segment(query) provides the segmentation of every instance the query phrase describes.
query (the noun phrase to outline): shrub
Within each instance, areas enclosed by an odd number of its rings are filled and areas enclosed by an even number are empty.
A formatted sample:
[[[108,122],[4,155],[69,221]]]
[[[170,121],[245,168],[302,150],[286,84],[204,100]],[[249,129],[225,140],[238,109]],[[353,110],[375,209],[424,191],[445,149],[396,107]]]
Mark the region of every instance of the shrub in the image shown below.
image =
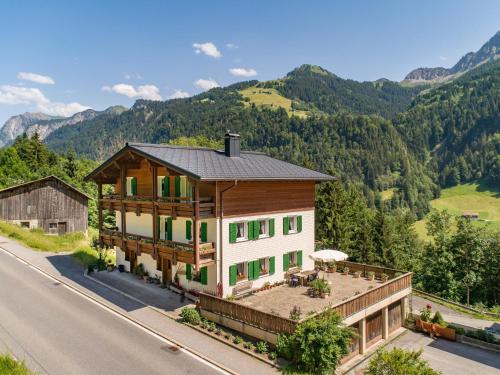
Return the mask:
[[[438,312],[437,310],[432,319],[432,323],[434,323],[444,327],[446,327],[446,323],[442,317],[439,311]]]
[[[194,308],[184,307],[181,312],[181,317],[184,322],[195,325],[199,325],[201,321],[201,319],[200,315],[196,309]]]
[[[427,306],[421,309],[420,312],[420,318],[422,321],[429,322],[431,318],[431,311],[432,313],[431,307],[432,309],[431,305],[427,305]]]
[[[9,355],[0,355],[0,374],[19,375],[29,375],[33,373],[29,371],[29,369],[25,366],[24,362],[19,362],[17,361]]]
[[[230,340],[232,336],[230,335],[232,334],[226,333],[225,332],[224,337],[225,339]]]
[[[277,350],[279,355],[291,361],[294,368],[299,371],[317,374],[329,374],[333,373],[343,357],[349,353],[349,348],[353,338],[356,336],[355,332],[352,328],[340,326],[342,320],[338,313],[330,311],[318,317],[311,318],[297,325],[296,331],[291,335],[279,334],[277,342]]]
[[[465,330],[461,327],[457,327],[453,325],[450,324],[446,326],[449,327],[447,328],[454,329],[456,334],[459,335],[463,335],[465,334]]]
[[[237,336],[236,335],[233,339],[233,343],[237,345],[243,342],[243,339],[241,337]]]
[[[273,351],[268,353],[268,357],[269,359],[274,361],[275,360],[277,359],[277,353]]]
[[[244,348],[249,349],[247,350],[253,351],[255,349],[255,345],[251,342],[244,342],[243,344]]]
[[[264,354],[268,352],[268,347],[267,343],[263,341],[259,341],[255,346],[256,351],[259,353],[260,353]]]
[[[440,373],[430,368],[427,362],[421,358],[422,350],[417,351],[413,351],[397,348],[393,348],[391,352],[383,349],[377,351],[370,361],[364,375],[406,374],[404,375],[439,375]]]
[[[490,343],[496,344],[500,344],[500,340],[497,340],[494,335],[484,330],[477,330],[473,331],[469,331],[465,332],[465,336],[473,338]]]

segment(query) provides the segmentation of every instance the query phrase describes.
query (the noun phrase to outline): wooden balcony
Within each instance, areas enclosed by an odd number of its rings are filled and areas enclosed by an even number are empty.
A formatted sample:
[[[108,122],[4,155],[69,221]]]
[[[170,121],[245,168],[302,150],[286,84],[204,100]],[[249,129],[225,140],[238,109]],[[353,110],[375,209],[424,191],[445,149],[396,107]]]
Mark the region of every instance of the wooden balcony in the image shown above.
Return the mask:
[[[126,212],[134,212],[138,215],[144,213],[149,214],[153,214],[153,207],[156,206],[159,215],[178,217],[194,217],[195,203],[193,199],[188,197],[156,197],[156,199],[152,196],[127,196],[123,198],[119,195],[103,195],[99,201],[103,210],[121,211],[122,204]],[[200,197],[199,211],[200,219],[215,217],[215,204],[212,198],[208,197]]]
[[[125,251],[131,251],[139,255],[143,253],[150,254],[154,259],[155,253],[166,259],[170,259],[175,266],[177,261],[189,264],[195,264],[195,252],[193,244],[164,240],[160,240],[155,244],[152,237],[140,236],[139,235],[127,234],[122,239],[122,232],[113,230],[102,230],[100,234],[101,241],[108,246],[116,246]],[[200,266],[206,266],[215,263],[215,247],[213,243],[201,243],[199,246]]]

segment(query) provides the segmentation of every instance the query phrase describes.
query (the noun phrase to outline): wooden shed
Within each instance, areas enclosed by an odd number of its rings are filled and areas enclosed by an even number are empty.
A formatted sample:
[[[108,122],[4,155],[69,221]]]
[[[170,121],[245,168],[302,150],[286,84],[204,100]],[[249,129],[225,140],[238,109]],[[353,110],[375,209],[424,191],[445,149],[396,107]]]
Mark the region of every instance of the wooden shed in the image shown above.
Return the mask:
[[[88,201],[90,197],[55,176],[47,177],[0,190],[0,220],[8,221],[29,228],[41,228],[49,234],[61,234],[78,231],[86,232],[88,225]]]

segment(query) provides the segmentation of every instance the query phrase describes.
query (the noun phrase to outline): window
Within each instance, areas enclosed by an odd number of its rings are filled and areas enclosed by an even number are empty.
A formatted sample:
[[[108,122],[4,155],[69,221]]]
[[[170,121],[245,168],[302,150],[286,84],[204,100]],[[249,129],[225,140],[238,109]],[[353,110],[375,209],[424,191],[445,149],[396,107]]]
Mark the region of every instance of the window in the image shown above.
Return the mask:
[[[289,253],[289,267],[296,267],[298,266],[298,262],[297,251],[294,251]]]
[[[269,258],[267,257],[265,258],[263,258],[259,259],[259,275],[261,276],[269,274]]]
[[[288,232],[291,233],[296,233],[297,230],[295,229],[297,228],[296,223],[296,216],[291,216],[288,221],[289,225]]]
[[[237,231],[236,238],[237,241],[242,241],[247,240],[247,230],[246,222],[238,222],[237,224],[236,222],[236,227]]]
[[[24,221],[20,223],[20,226],[24,228],[28,228],[29,230],[30,226],[30,222],[26,221]],[[56,227],[57,229],[57,225],[56,223]]]
[[[126,195],[129,196],[133,196],[137,195],[137,178],[135,177],[127,177],[126,180]]]
[[[197,282],[201,282],[201,271],[193,271],[192,274],[192,280]]]
[[[269,220],[267,219],[263,219],[258,221],[259,229],[259,238],[264,238],[269,236]]]
[[[239,263],[235,266],[237,266],[237,280],[238,282],[243,281],[248,279],[248,272],[247,263]]]
[[[57,223],[49,223],[49,229],[57,229]]]
[[[189,200],[192,196],[192,187],[189,181],[186,176],[181,176],[180,179],[180,184],[181,196],[184,197],[189,198]]]

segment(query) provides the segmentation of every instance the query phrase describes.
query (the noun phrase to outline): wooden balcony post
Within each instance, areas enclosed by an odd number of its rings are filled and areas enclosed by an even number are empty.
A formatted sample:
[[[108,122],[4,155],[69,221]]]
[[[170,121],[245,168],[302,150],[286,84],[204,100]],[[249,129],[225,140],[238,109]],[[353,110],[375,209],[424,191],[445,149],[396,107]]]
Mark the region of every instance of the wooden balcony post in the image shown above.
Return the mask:
[[[103,226],[103,220],[102,205],[103,191],[102,186],[102,182],[98,182],[98,225],[99,241],[101,241],[101,234]]]
[[[152,178],[152,192],[153,196],[152,203],[152,214],[153,226],[152,224],[153,232],[153,259],[157,259],[157,245],[159,238],[158,234],[159,230],[158,225],[158,206],[155,204],[158,198],[157,183],[157,167],[153,165],[151,166]]]
[[[122,244],[125,249],[126,247],[125,239],[126,231],[126,213],[124,200],[126,195],[126,168],[123,164],[120,167],[120,171],[121,191],[120,189],[121,197],[120,204],[121,212],[121,222],[122,240]]]
[[[199,272],[200,258],[199,250],[200,240],[200,233],[199,235],[200,229],[199,224],[200,210],[199,183],[196,181],[194,184],[194,215],[193,232],[194,242],[195,264],[195,269]]]
[[[385,306],[382,310],[382,337],[383,339],[387,339],[389,335],[389,331],[388,306]]]

